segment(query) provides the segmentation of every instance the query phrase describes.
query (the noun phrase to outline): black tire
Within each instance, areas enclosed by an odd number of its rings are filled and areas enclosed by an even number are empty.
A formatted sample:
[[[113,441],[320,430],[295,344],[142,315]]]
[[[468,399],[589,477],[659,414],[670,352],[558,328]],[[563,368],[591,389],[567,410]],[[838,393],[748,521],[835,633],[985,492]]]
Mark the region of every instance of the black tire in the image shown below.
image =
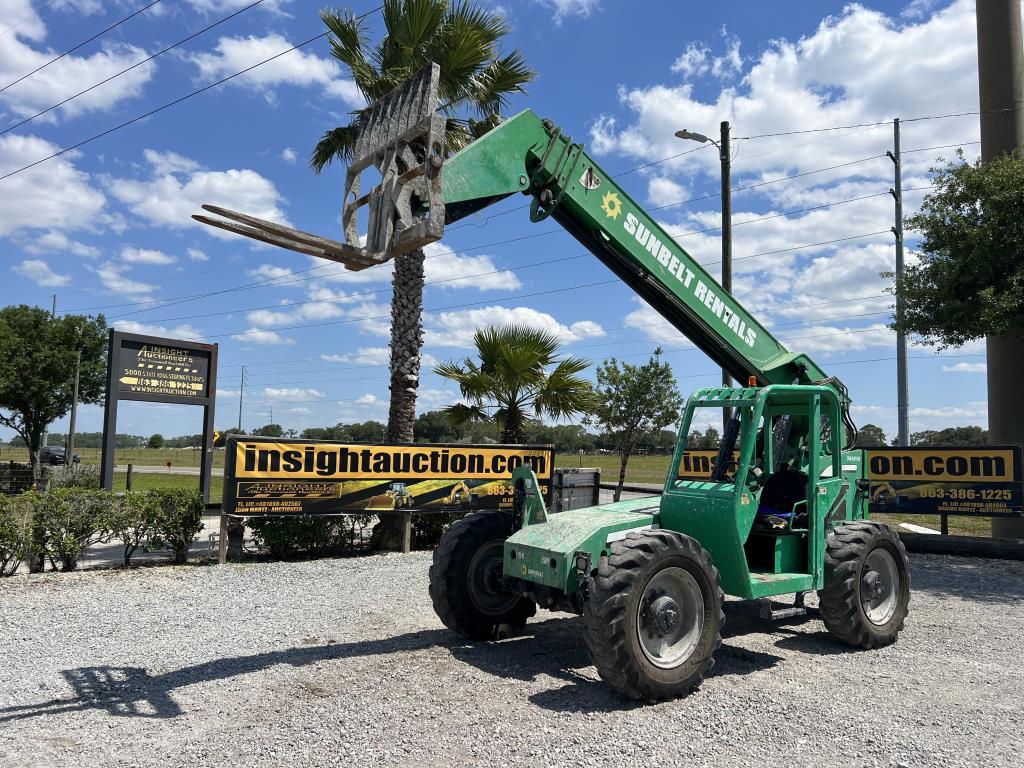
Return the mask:
[[[642,533],[629,533],[624,539],[610,544],[610,554],[603,556],[590,585],[588,600],[584,605],[585,637],[591,658],[603,680],[619,692],[633,699],[660,701],[685,695],[697,688],[714,663],[713,655],[721,645],[721,631],[725,618],[722,608],[723,598],[718,571],[709,554],[696,540],[676,532],[654,530]],[[661,665],[655,664],[644,643],[654,642],[650,612],[652,595],[644,595],[656,577],[662,579],[671,574],[679,574],[680,569],[690,576],[700,595],[700,603],[692,603],[694,617],[699,613],[699,625],[693,628],[686,655],[676,660],[668,659]],[[684,610],[680,610],[680,622],[692,622]]]
[[[904,547],[895,531],[881,523],[867,520],[849,522],[837,527],[827,540],[825,559],[825,588],[818,592],[820,613],[827,629],[835,637],[852,646],[868,649],[880,648],[894,643],[903,628],[910,600],[910,584],[909,565]],[[891,578],[882,578],[873,566],[882,563],[883,570],[891,567],[898,581],[893,587]]]
[[[504,540],[512,533],[512,514],[499,511],[484,511],[469,514],[454,523],[442,537],[433,557],[429,573],[429,591],[435,612],[447,627],[465,638],[473,640],[491,640],[520,631],[528,618],[537,613],[534,601],[500,589],[497,581],[501,573]]]

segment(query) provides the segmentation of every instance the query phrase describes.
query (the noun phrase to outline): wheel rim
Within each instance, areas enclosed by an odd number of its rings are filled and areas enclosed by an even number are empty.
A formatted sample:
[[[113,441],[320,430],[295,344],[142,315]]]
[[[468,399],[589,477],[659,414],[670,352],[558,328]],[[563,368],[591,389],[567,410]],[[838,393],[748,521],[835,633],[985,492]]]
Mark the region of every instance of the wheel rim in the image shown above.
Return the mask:
[[[492,616],[500,616],[513,608],[519,600],[519,595],[505,590],[502,583],[504,539],[495,539],[481,546],[476,552],[470,562],[467,577],[470,597],[475,607],[484,614]]]
[[[879,547],[871,551],[866,558],[863,566],[860,587],[862,608],[869,621],[876,625],[884,625],[892,618],[896,611],[900,584],[900,577],[895,558],[887,549]]]
[[[654,665],[661,668],[673,668],[685,662],[693,653],[700,639],[704,622],[704,601],[703,594],[696,580],[689,571],[678,567],[669,567],[660,571],[648,582],[638,608],[636,627],[639,642],[645,656]]]

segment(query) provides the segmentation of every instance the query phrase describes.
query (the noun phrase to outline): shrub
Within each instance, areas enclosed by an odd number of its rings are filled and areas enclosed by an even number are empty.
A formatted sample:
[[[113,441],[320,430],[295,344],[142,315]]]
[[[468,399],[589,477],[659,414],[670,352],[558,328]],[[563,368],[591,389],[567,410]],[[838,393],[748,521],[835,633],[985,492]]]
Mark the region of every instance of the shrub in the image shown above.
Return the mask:
[[[0,495],[0,577],[9,576],[16,572],[21,561],[28,554],[31,531],[31,507],[19,499],[13,499]]]
[[[32,530],[30,560],[30,570],[41,571],[46,559],[59,560],[61,571],[71,571],[77,567],[79,556],[84,549],[92,544],[109,540],[114,506],[117,500],[113,492],[70,488],[59,488],[45,493],[33,491],[22,497],[32,507]]]
[[[315,557],[353,554],[364,546],[364,531],[372,520],[372,516],[346,516],[324,517],[303,515],[294,517],[251,518],[247,523],[253,534],[253,539],[275,559],[289,559],[301,556]]]
[[[146,549],[150,551],[167,548],[172,550],[174,562],[180,564],[187,562],[189,550],[197,535],[204,527],[201,519],[205,509],[204,501],[198,490],[188,489],[158,489],[145,492],[152,507],[153,522],[152,533]]]
[[[155,532],[158,521],[159,508],[150,493],[134,492],[126,492],[119,498],[112,515],[111,530],[122,542],[124,546],[123,564],[129,566],[133,555],[138,548],[144,545]]]
[[[0,493],[17,494],[25,492],[33,488],[35,482],[30,465],[11,461],[0,465]]]
[[[45,476],[49,489],[64,488],[100,489],[101,485],[100,469],[99,465],[73,464],[65,466],[46,467]]]
[[[437,547],[444,532],[457,520],[464,516],[466,512],[449,512],[412,515],[412,548],[417,549],[433,549]]]

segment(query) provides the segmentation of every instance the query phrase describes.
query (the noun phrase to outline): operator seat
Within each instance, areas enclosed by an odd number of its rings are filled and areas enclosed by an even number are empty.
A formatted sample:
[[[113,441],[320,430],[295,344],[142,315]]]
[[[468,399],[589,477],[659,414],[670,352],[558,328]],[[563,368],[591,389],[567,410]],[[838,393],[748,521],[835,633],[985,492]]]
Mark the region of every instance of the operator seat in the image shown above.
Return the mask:
[[[769,476],[762,488],[756,522],[759,527],[772,528],[788,528],[790,520],[793,516],[793,508],[799,501],[807,501],[808,475],[791,467],[788,462],[783,462],[778,471]]]

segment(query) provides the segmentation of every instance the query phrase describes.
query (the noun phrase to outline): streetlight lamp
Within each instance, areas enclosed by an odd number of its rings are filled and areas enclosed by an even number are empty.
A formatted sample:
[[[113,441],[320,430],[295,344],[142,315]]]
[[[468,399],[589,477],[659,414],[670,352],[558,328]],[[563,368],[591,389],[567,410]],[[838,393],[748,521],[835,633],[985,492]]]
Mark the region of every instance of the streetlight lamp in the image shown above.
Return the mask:
[[[730,125],[728,121],[722,121],[720,127],[720,141],[715,141],[705,135],[685,129],[675,132],[675,136],[681,139],[713,144],[718,148],[721,165],[722,256],[721,267],[721,285],[730,295],[732,290],[732,243],[731,220],[731,196],[730,173],[731,167],[730,152]],[[722,375],[722,385],[729,388],[732,384],[732,379],[727,370],[723,368]]]

